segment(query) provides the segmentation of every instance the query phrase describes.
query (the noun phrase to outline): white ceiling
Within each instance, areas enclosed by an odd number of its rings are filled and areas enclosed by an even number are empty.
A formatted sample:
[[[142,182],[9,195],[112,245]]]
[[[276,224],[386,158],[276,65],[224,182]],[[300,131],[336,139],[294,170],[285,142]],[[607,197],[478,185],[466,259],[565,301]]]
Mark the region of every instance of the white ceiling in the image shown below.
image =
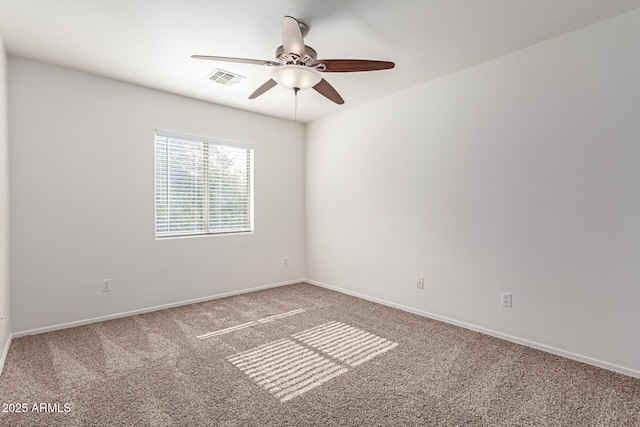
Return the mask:
[[[197,54],[274,60],[274,51],[281,44],[282,18],[288,14],[311,26],[305,42],[316,50],[321,59],[366,59],[395,61],[396,69],[364,73],[327,73],[323,76],[338,90],[346,102],[341,106],[334,104],[312,90],[299,93],[298,121],[306,122],[347,109],[606,19],[640,7],[639,0],[269,0],[0,0],[0,32],[9,53],[228,106],[293,120],[294,93],[278,86],[253,101],[246,98],[270,77],[271,67],[195,60],[189,55]],[[239,85],[225,86],[205,79],[217,67],[246,77]]]

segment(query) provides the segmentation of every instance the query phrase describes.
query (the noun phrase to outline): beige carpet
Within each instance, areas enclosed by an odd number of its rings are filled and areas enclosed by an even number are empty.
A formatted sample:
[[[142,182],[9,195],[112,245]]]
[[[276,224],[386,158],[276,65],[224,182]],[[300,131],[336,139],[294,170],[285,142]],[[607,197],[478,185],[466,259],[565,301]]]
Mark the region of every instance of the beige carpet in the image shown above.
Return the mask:
[[[628,377],[307,284],[299,284],[13,340],[0,382],[0,400],[5,410],[26,409],[26,413],[0,413],[0,425],[129,426],[462,426],[640,426],[640,380]]]

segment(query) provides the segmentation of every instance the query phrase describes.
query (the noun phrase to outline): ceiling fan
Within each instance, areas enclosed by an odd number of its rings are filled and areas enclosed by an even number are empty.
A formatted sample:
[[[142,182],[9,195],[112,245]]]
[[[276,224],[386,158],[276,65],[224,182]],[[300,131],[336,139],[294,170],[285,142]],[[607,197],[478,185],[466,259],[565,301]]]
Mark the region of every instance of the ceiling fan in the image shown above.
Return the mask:
[[[395,63],[386,61],[343,59],[324,59],[318,60],[316,50],[304,44],[303,38],[308,34],[309,26],[289,16],[285,16],[283,24],[283,45],[276,49],[276,61],[200,55],[192,55],[192,58],[219,61],[261,65],[273,67],[272,78],[263,84],[250,95],[248,99],[254,99],[266,92],[278,84],[294,91],[296,95],[301,90],[312,88],[322,95],[337,104],[343,104],[344,100],[336,90],[321,76],[320,72],[356,72],[382,70],[394,68]]]

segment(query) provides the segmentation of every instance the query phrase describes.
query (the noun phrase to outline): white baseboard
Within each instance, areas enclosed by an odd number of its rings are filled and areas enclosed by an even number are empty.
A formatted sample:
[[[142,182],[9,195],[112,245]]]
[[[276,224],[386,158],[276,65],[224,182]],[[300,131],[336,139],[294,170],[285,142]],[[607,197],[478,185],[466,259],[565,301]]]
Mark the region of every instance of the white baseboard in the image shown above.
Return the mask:
[[[14,335],[10,334],[9,335],[2,351],[2,353],[0,357],[0,376],[1,376],[4,366],[8,353],[13,336]]]
[[[567,351],[517,337],[446,317],[410,307],[362,294],[309,279],[305,279],[304,282],[374,302],[415,314],[461,327],[515,343],[584,363],[640,379],[640,371],[620,366]]]
[[[235,291],[183,301],[156,306],[124,312],[82,320],[59,324],[12,333],[12,337],[18,338],[23,336],[36,334],[85,325],[125,317],[181,306],[202,302],[243,294],[271,288],[289,285],[297,283],[305,282],[305,278],[290,281],[271,284]]]

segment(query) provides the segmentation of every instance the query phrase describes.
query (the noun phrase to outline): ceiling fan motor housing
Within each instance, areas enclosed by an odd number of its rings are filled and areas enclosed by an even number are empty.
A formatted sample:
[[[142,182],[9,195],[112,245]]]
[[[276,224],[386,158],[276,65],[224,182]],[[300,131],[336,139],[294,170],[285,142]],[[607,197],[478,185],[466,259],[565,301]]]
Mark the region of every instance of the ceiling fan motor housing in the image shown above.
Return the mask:
[[[284,65],[291,64],[295,64],[311,66],[312,63],[316,61],[317,57],[317,53],[314,49],[309,46],[305,45],[304,57],[300,58],[294,54],[289,54],[285,53],[282,45],[276,49],[275,55],[278,61]]]

